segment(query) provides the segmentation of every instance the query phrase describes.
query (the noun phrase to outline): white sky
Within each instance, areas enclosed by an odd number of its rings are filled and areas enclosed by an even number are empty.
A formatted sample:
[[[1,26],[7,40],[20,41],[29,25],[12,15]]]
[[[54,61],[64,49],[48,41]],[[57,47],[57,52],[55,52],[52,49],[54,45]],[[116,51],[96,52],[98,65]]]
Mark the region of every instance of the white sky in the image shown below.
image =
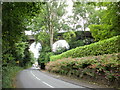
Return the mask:
[[[38,59],[40,54],[39,52],[42,48],[40,43],[37,43],[37,45],[34,41],[30,46],[30,49],[29,49],[32,53],[33,51],[34,57],[34,58]]]
[[[25,31],[25,34],[28,35],[32,35],[32,31]]]
[[[73,15],[72,11],[73,7],[73,3],[72,0],[66,0],[66,4],[68,5],[66,8],[67,14],[64,16],[62,17],[65,19],[69,16]]]

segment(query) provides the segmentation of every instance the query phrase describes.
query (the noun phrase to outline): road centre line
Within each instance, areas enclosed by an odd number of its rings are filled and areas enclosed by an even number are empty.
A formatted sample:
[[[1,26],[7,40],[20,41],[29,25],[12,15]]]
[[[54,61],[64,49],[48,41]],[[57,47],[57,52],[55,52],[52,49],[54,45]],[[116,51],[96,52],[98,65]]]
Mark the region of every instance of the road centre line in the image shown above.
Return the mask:
[[[35,78],[39,80],[43,83],[52,88],[54,88],[54,87],[43,81],[34,75],[32,71],[31,72],[31,73]]]

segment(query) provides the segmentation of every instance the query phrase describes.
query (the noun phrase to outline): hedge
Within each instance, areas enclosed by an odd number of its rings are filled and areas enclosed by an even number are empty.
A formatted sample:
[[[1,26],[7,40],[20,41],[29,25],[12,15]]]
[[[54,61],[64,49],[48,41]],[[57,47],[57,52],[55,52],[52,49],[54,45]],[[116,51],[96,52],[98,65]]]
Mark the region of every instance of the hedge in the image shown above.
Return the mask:
[[[54,61],[59,59],[71,57],[74,58],[80,57],[91,56],[95,56],[99,55],[108,54],[116,53],[120,52],[120,34],[119,36],[115,36],[111,38],[107,39],[94,43],[92,43],[92,44],[79,47],[78,47],[74,49],[69,50],[61,54],[52,56],[50,57],[50,61]]]
[[[113,54],[106,54],[97,56],[93,56],[78,58],[65,58],[54,61],[49,62],[46,66],[46,70],[48,70],[50,72],[56,73],[64,75],[76,77],[76,78],[80,79],[88,77],[86,80],[89,80],[94,82],[97,83],[101,82],[102,84],[109,85],[113,86],[118,87],[120,88],[120,84],[119,86],[120,80],[120,72],[119,74],[120,70],[120,53],[115,53]]]

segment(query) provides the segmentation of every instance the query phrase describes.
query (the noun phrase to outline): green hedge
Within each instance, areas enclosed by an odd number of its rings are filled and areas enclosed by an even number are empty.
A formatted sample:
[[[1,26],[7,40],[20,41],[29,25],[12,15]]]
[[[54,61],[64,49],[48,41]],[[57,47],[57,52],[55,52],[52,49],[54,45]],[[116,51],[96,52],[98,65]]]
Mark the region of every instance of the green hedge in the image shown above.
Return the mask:
[[[99,83],[99,79],[100,81],[100,82],[104,84],[113,86],[118,87],[120,88],[120,84],[119,86],[120,80],[120,67],[119,69],[120,65],[120,53],[115,53],[113,54],[107,54],[96,56],[92,56],[80,58],[65,58],[47,63],[46,67],[46,71],[47,70],[50,72],[56,73],[64,75],[76,77],[78,79],[82,79],[83,77],[83,79],[87,77],[90,77],[86,80],[94,81],[92,82]]]
[[[97,55],[109,54],[116,53],[120,52],[120,34],[119,36],[115,36],[111,38],[105,40],[90,44],[91,45],[87,45],[75,48],[76,49],[72,49],[61,54],[52,56],[50,57],[50,61],[54,61],[59,59],[71,57],[73,58],[80,57],[89,56],[94,55],[98,56]]]

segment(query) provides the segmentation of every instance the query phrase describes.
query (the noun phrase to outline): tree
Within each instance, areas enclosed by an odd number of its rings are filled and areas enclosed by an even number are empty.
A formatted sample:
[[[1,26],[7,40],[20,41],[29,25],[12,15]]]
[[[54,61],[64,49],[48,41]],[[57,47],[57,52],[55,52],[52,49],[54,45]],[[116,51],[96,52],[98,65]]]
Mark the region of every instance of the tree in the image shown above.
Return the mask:
[[[40,42],[47,42],[48,41],[48,38],[50,39],[49,40],[51,48],[52,48],[54,36],[54,32],[55,33],[61,30],[63,25],[64,25],[61,19],[62,17],[65,13],[65,2],[61,1],[57,2],[52,2],[52,1],[50,2],[46,2],[45,4],[41,5],[42,7],[40,14],[38,14],[38,15],[34,17],[33,22],[33,28],[34,28],[33,32],[37,32],[36,39],[42,41]],[[38,38],[44,35],[41,34],[47,35],[48,37],[46,37],[47,39],[47,41],[46,40],[46,39],[43,40],[43,38]],[[44,46],[43,44],[42,46]]]
[[[16,49],[18,45],[15,44],[18,44],[23,43],[25,46],[24,42],[26,42],[26,37],[24,32],[26,29],[25,23],[26,21],[30,21],[30,17],[31,18],[36,14],[37,14],[39,9],[41,9],[36,6],[37,2],[36,4],[31,2],[16,2],[18,3],[10,2],[5,2],[4,4],[3,2],[2,9],[2,30],[3,28],[2,35],[2,46],[3,60],[3,64],[8,64],[12,62],[12,61],[14,62],[19,59],[17,58],[22,56],[21,55],[20,53],[24,53],[25,48],[27,48],[27,46],[25,47],[23,47],[21,45],[21,49],[19,49]],[[19,53],[17,57],[16,52]],[[24,49],[22,52],[21,51],[22,48],[23,50]]]
[[[31,30],[35,33],[36,33],[35,35],[36,41],[41,43],[42,47],[42,51],[41,49],[40,54],[38,61],[40,65],[41,63],[41,68],[44,69],[45,65],[45,63],[49,62],[49,56],[53,54],[51,51],[52,50],[52,46],[55,39],[56,40],[54,36],[55,36],[56,33],[59,33],[57,32],[63,29],[66,30],[64,29],[68,29],[68,26],[62,22],[65,22],[62,19],[62,17],[65,13],[65,6],[66,8],[65,2],[61,1],[57,2],[52,2],[52,1],[50,2],[45,2],[45,3],[40,5],[41,9],[39,13],[40,14],[38,14],[32,18],[32,24],[27,27],[32,29]]]
[[[73,10],[74,14],[74,18],[73,16],[74,20],[78,23],[74,23],[76,24],[76,29],[81,28],[82,28],[82,29],[84,32],[85,39],[86,37],[85,33],[86,29],[90,23],[89,21],[89,17],[90,15],[94,10],[94,5],[90,4],[86,2],[75,2],[74,5],[74,9]]]
[[[2,80],[3,80],[2,84],[2,88],[11,88],[12,86],[12,79],[15,73],[19,71],[16,70],[20,70],[20,66],[22,67],[26,67],[26,65],[31,64],[31,60],[33,60],[29,51],[28,50],[27,39],[24,32],[26,29],[26,22],[29,21],[30,23],[31,18],[36,14],[38,13],[40,9],[37,5],[37,3],[31,2],[5,2],[2,4],[2,8],[1,9],[1,4],[0,6],[0,10],[2,9],[2,12],[2,13],[0,11],[0,15],[2,14],[2,72],[3,75]],[[1,21],[0,19],[0,23],[1,25]],[[1,46],[1,42],[0,44]]]
[[[120,11],[120,2],[104,2],[96,4],[96,5],[100,7],[104,7],[107,9],[101,9],[97,11],[97,12],[99,11],[101,16],[100,17],[100,23],[94,23],[94,24],[89,26],[90,30],[92,33],[92,35],[95,39],[97,41],[112,37],[113,36],[119,35],[120,33],[120,28],[119,30],[120,26],[119,24],[120,22],[120,13],[119,15]]]
[[[76,35],[74,31],[69,31],[71,32],[67,32],[63,34],[63,38],[68,42],[69,42],[75,39],[76,37]]]

